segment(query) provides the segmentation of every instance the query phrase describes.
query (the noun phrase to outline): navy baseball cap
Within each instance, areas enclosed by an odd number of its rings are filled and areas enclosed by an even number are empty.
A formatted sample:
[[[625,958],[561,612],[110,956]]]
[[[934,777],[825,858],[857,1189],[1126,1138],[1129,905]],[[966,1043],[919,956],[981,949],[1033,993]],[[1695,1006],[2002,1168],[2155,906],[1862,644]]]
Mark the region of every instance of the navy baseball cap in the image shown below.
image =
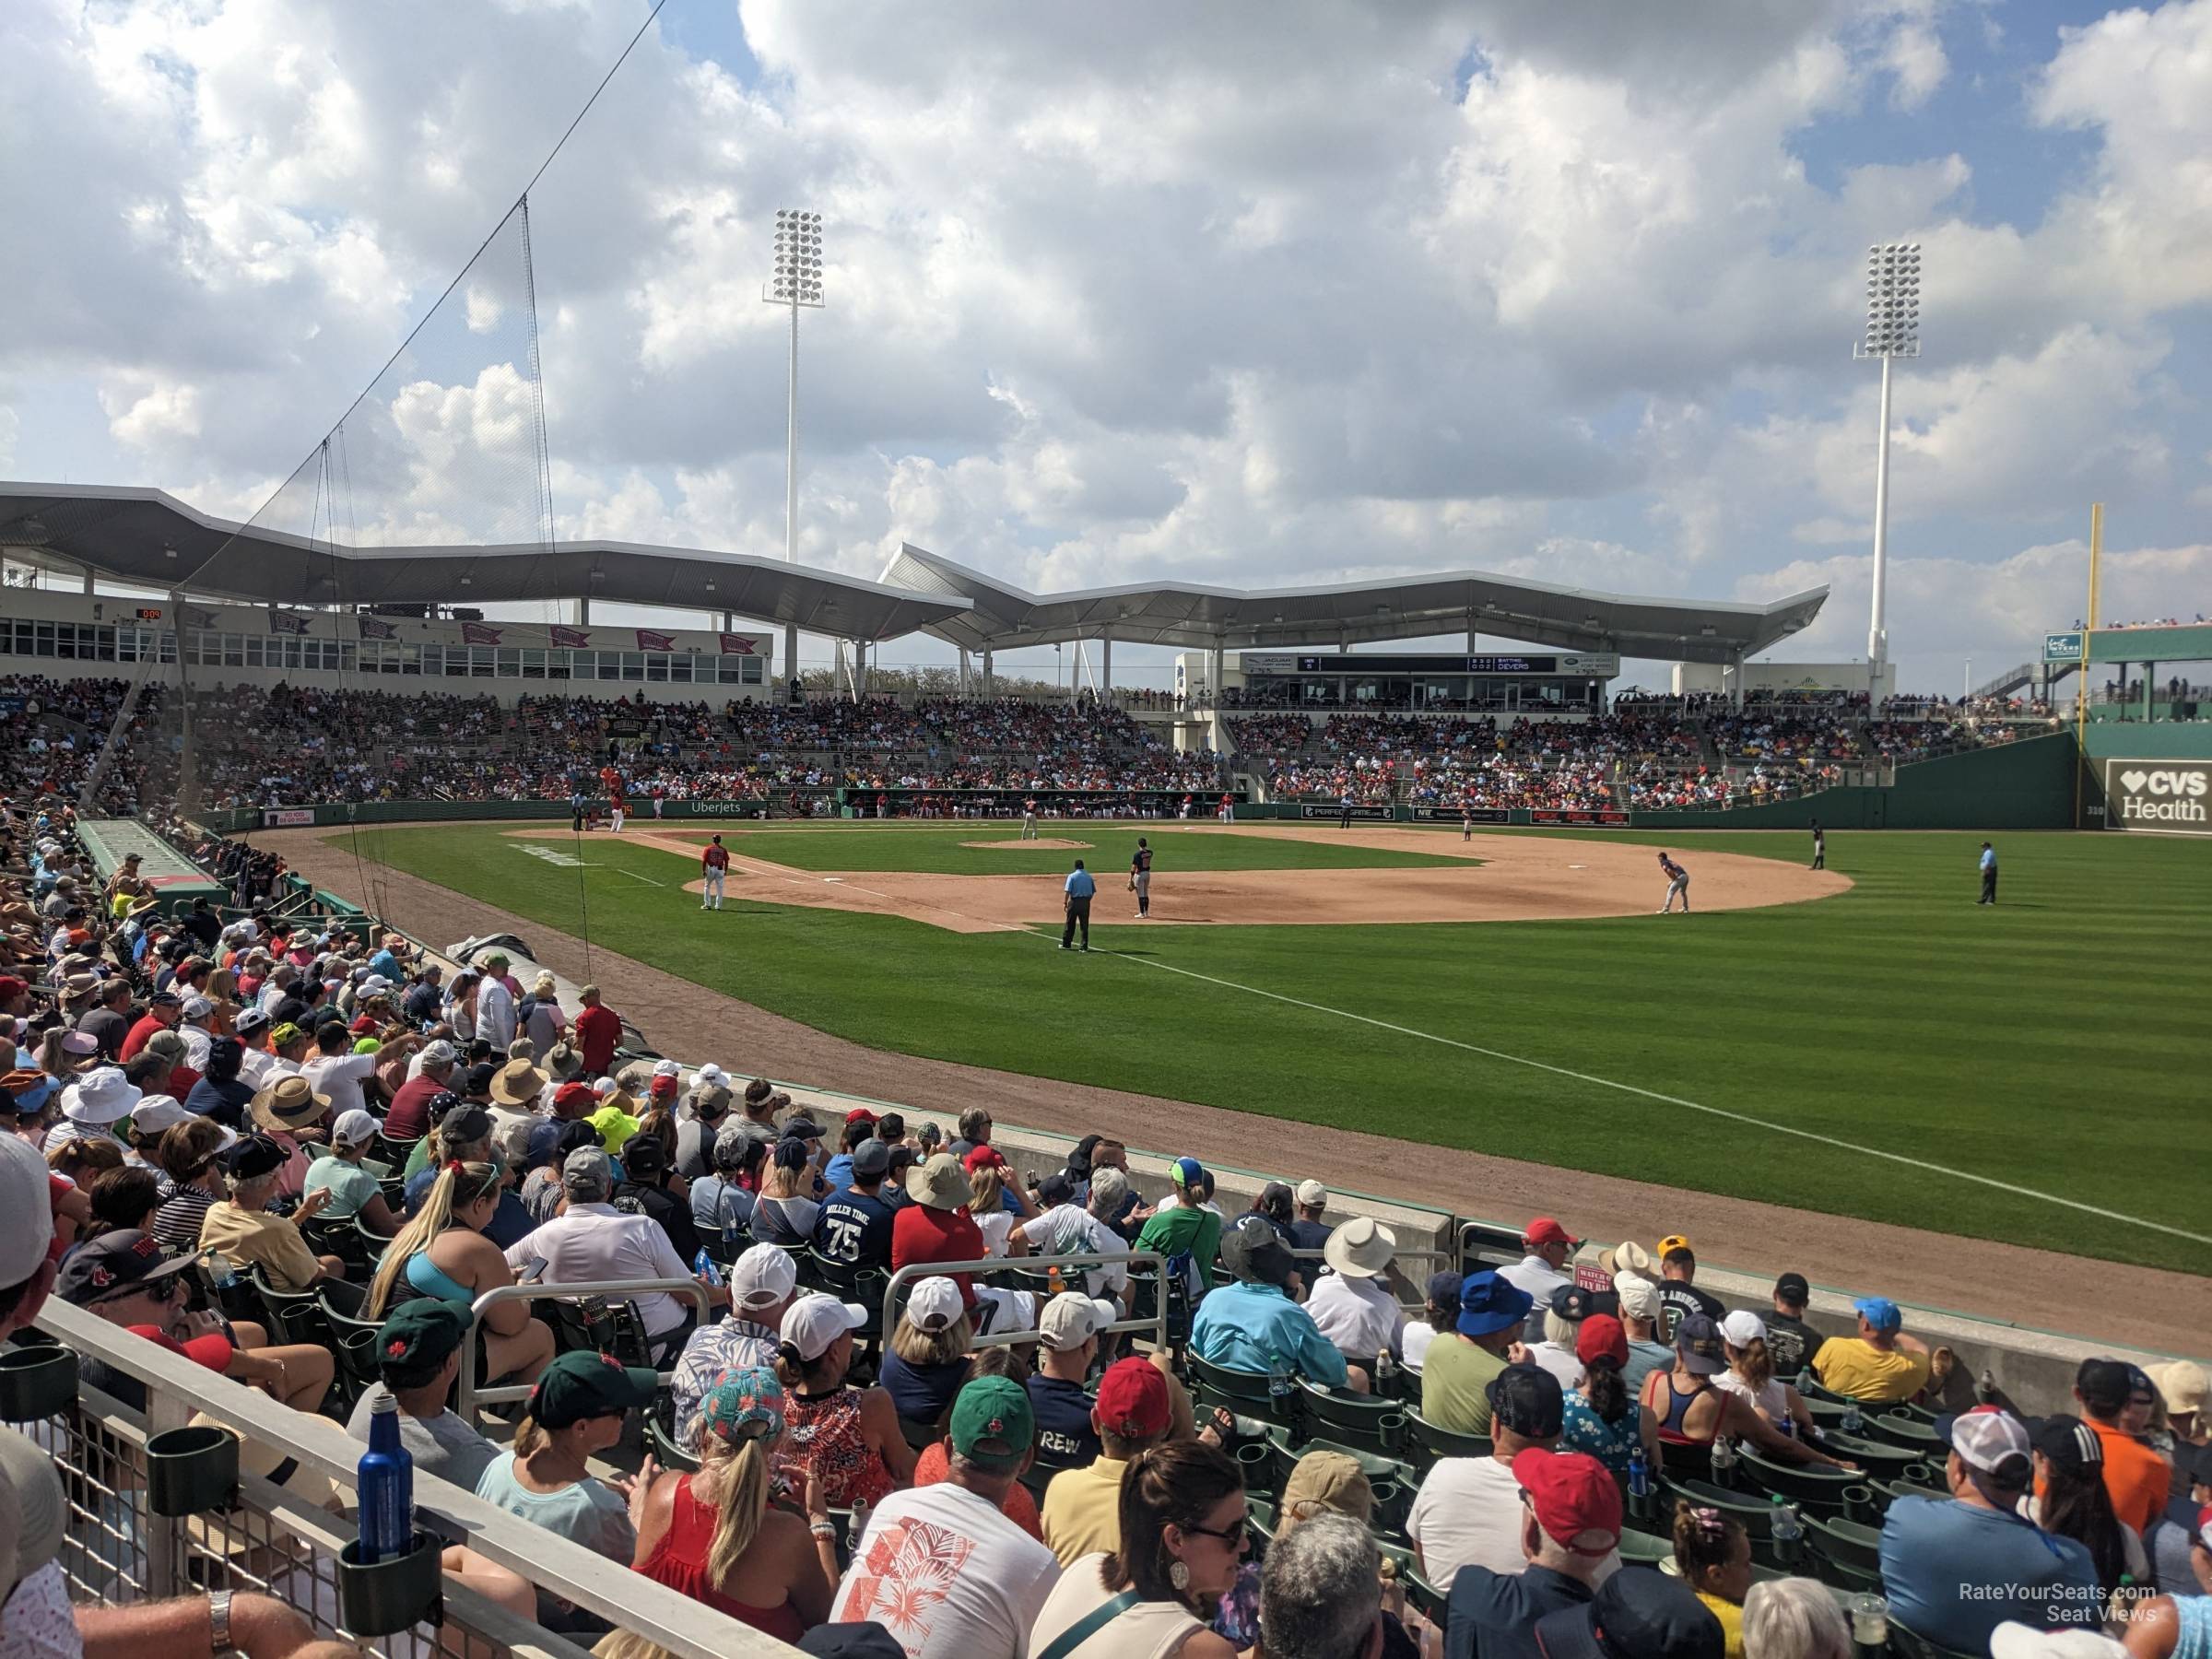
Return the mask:
[[[1630,1565],[1611,1574],[1588,1603],[1547,1614],[1535,1623],[1535,1641],[1545,1659],[1723,1659],[1726,1643],[1720,1623],[1685,1583],[1647,1566]]]

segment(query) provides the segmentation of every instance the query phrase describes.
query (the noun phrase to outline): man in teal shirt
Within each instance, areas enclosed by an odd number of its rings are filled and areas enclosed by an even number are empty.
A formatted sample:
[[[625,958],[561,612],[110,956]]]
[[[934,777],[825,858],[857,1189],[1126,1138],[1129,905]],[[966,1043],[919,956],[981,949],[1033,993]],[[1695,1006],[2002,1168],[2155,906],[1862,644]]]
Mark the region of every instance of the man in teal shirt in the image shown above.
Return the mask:
[[[1221,1258],[1238,1282],[1214,1289],[1200,1305],[1192,1326],[1191,1349],[1208,1363],[1253,1373],[1300,1376],[1320,1386],[1367,1389],[1365,1374],[1350,1371],[1342,1354],[1321,1333],[1312,1317],[1286,1293],[1294,1260],[1266,1218],[1248,1213],[1222,1233]]]

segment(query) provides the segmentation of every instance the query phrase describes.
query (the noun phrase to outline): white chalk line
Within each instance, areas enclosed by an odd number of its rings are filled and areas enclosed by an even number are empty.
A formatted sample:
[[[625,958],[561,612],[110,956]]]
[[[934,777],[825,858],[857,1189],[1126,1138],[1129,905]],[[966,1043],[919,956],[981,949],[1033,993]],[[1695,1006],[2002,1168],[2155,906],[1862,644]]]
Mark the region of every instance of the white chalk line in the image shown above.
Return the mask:
[[[2209,1236],[1926,1160],[1600,1077],[1211,975],[1151,959],[1112,950],[1093,952],[1287,1005],[1659,1102],[1981,1186],[2199,1244],[2212,1245]],[[1053,934],[1010,924],[991,924],[946,905],[929,906],[982,924],[986,931],[1012,931],[1056,947]],[[897,902],[912,902],[855,885],[853,889]]]

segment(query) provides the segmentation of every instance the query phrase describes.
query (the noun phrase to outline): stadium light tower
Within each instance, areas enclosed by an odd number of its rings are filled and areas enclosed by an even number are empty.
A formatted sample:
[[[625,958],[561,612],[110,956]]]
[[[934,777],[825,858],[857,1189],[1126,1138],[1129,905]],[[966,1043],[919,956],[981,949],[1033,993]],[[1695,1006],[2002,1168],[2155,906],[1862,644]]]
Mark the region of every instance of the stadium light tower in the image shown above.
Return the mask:
[[[1875,358],[1881,363],[1871,615],[1868,651],[1871,692],[1878,693],[1881,672],[1888,660],[1885,619],[1888,462],[1891,414],[1892,360],[1920,356],[1919,319],[1920,244],[1895,242],[1869,246],[1866,283],[1867,317],[1864,338],[1854,346],[1853,358]]]
[[[820,214],[796,210],[779,210],[776,216],[771,278],[763,288],[763,302],[789,306],[790,322],[787,419],[787,560],[795,563],[796,517],[798,320],[801,307],[820,309],[823,303]]]

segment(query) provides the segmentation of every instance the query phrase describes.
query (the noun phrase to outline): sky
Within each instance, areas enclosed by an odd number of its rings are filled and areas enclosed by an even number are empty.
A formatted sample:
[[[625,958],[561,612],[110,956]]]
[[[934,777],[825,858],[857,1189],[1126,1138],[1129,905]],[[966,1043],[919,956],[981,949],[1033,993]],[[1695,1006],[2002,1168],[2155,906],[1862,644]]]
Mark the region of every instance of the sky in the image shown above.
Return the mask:
[[[1829,584],[1821,619],[1775,655],[1846,661],[1866,651],[1878,368],[1853,359],[1869,243],[1920,243],[1924,354],[1895,371],[1888,629],[1903,688],[1946,691],[2028,656],[2085,609],[2089,503],[2105,502],[2107,618],[2212,610],[2212,0],[2116,10],[2042,0],[1704,0],[1695,6],[1622,6],[1598,0],[1284,0],[1045,7],[1021,0],[670,0],[529,194],[527,289],[516,200],[652,7],[633,0],[14,0],[0,11],[0,207],[17,232],[0,330],[0,478],[158,486],[226,517],[303,511],[276,490],[356,401],[343,521],[362,540],[503,535],[537,517],[527,296],[534,289],[554,534],[781,554],[788,312],[760,301],[779,207],[822,214],[827,305],[801,321],[801,559],[874,578],[903,538],[1037,591],[1165,579],[1260,587],[1468,567],[1598,590],[1757,602]],[[1116,675],[1156,679],[1164,655],[1124,648]],[[882,660],[941,660],[944,648],[911,639]]]

